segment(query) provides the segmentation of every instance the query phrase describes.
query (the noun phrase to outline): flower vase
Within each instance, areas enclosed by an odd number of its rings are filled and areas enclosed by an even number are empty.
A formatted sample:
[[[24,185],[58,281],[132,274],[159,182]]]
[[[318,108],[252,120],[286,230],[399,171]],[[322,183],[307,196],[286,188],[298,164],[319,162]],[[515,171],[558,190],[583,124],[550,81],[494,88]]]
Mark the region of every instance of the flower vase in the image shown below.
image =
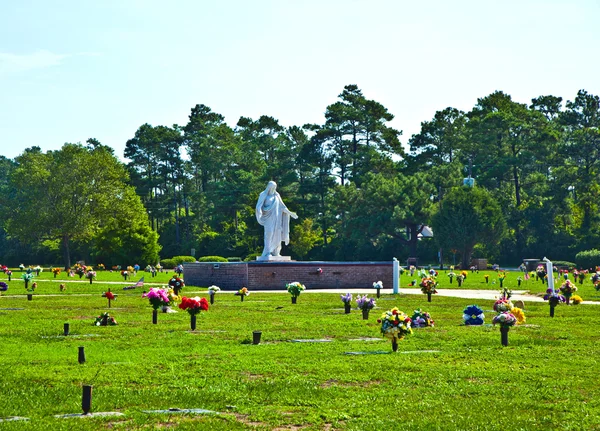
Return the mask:
[[[32,299],[33,295],[30,293],[27,294],[27,299],[28,301],[32,301]]]
[[[85,415],[89,414],[91,410],[92,402],[92,392],[93,386],[89,385],[84,385],[82,389],[82,409]]]
[[[157,324],[158,312],[158,310],[156,309],[154,309],[152,315],[152,322],[153,324]]]
[[[521,285],[521,280],[517,280],[518,282],[518,287],[522,286]]]
[[[363,309],[362,312],[363,320],[368,320],[369,316],[369,311],[371,310],[367,309]]]
[[[453,277],[450,277],[450,284],[454,283],[453,282]]]
[[[242,303],[244,300],[244,296],[245,296],[243,293],[241,296],[240,294],[241,300]]]
[[[393,352],[397,352],[398,348],[398,340],[395,338],[393,338],[392,341],[392,348]]]
[[[345,314],[350,314],[351,310],[351,304],[348,302],[347,302],[343,304],[345,305],[344,306]]]
[[[461,287],[462,283],[462,281],[458,279],[457,278],[458,287]]]
[[[196,314],[191,314],[190,316],[190,320],[191,330],[194,331],[196,330],[197,317]]]
[[[11,275],[8,276],[8,280],[10,283],[11,279]]]
[[[427,294],[427,298],[428,302],[431,302],[431,299],[432,295],[429,291]]]
[[[260,331],[253,331],[253,344],[256,345],[260,344],[262,332]]]
[[[501,337],[501,344],[504,346],[508,346],[508,332],[510,328],[507,326],[502,326],[500,327]]]
[[[56,272],[55,274],[54,272],[54,278],[58,277],[57,276]]]
[[[214,297],[215,295],[213,294],[211,294],[209,295],[210,299],[210,303],[211,305],[214,304]]]
[[[571,295],[570,294],[568,295],[564,295],[566,300],[566,305],[570,305],[570,299]]]
[[[500,284],[500,287],[503,288],[503,280],[501,279],[499,280]]]
[[[175,296],[179,296],[179,293],[180,289],[176,287],[174,288],[173,289]]]
[[[90,284],[93,284],[93,280],[91,277],[89,280]]]
[[[297,302],[297,298],[296,296],[292,296],[291,298],[291,302],[292,304],[296,304]]]
[[[380,298],[380,288],[375,289],[377,290],[377,295],[376,293],[377,298]]]

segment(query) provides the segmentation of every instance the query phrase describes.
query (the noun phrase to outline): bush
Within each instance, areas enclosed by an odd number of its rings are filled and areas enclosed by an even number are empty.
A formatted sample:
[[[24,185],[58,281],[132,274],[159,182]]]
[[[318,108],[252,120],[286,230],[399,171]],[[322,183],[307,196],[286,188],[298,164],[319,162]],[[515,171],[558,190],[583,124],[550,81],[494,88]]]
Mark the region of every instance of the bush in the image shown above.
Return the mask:
[[[595,268],[596,266],[600,266],[600,250],[594,249],[589,250],[578,252],[575,258],[578,267],[584,269]]]
[[[227,260],[229,262],[241,262],[241,258],[239,257],[228,257]]]
[[[199,262],[227,262],[229,261],[225,258],[220,256],[205,256],[198,259]]]
[[[554,267],[565,267],[569,269],[570,270],[574,269],[578,266],[575,263],[567,261],[554,261],[552,262]]]
[[[196,259],[192,256],[176,256],[172,258],[169,258],[161,259],[161,263],[162,267],[166,269],[170,269],[176,267],[176,266],[185,262],[196,262]]]

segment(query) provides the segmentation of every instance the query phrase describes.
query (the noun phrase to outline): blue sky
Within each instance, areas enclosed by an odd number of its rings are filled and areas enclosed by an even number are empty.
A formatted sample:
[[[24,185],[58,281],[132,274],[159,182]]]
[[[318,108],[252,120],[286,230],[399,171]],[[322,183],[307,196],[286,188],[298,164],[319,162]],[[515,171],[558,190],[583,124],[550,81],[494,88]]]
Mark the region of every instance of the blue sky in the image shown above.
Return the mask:
[[[186,124],[191,107],[200,102],[223,114],[232,127],[242,115],[254,118],[271,114],[285,126],[324,122],[324,110],[348,84],[357,84],[366,97],[379,101],[394,115],[393,126],[403,131],[402,143],[419,130],[420,122],[432,119],[435,112],[449,106],[469,111],[479,98],[501,89],[519,102],[529,103],[531,98],[550,94],[572,100],[580,88],[600,95],[600,3],[596,0],[490,1],[318,0],[224,0],[218,1],[171,0],[5,0],[0,2],[0,155],[13,158],[35,144],[45,151],[59,148],[66,142],[84,142],[91,136],[114,148],[121,158],[125,143],[144,122],[156,125]]]

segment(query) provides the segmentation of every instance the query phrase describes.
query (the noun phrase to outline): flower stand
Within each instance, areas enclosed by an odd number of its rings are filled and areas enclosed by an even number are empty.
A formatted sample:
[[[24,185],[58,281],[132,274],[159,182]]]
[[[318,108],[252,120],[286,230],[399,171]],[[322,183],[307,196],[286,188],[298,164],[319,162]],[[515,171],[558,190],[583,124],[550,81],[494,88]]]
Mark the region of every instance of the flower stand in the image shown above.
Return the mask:
[[[190,322],[191,330],[194,331],[196,330],[197,317],[195,314],[191,314],[190,317]]]
[[[501,344],[504,346],[508,346],[508,333],[510,328],[508,326],[504,327],[504,326],[500,328],[501,336]]]
[[[377,288],[376,290],[377,292],[376,297],[379,298],[380,298],[380,288]]]
[[[398,340],[395,338],[393,338],[392,341],[392,348],[393,352],[397,352],[398,348]]]
[[[157,308],[156,310],[155,308],[152,313],[152,322],[153,324],[157,324],[158,312]]]
[[[297,297],[293,296],[291,298],[291,302],[292,304],[296,304],[297,302]]]
[[[432,294],[431,293],[427,293],[427,298],[428,302],[432,302],[431,301]]]
[[[261,339],[262,332],[260,331],[253,331],[253,344],[256,345],[260,343]]]
[[[210,299],[210,303],[211,305],[214,304],[214,298],[215,294],[209,294]]]
[[[344,303],[344,306],[345,314],[350,314],[351,310],[351,304],[349,303]]]
[[[363,309],[362,312],[363,320],[368,320],[369,316],[369,311],[371,310],[367,309]]]

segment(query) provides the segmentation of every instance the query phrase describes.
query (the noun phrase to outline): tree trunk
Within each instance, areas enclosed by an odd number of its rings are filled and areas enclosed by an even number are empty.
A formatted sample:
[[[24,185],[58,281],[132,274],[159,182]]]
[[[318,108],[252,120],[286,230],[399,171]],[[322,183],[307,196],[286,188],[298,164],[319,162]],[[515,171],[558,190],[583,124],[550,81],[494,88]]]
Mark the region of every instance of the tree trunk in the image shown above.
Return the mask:
[[[69,239],[68,235],[63,235],[62,241],[63,245],[63,257],[65,265],[65,270],[67,270],[71,267],[70,260]]]

